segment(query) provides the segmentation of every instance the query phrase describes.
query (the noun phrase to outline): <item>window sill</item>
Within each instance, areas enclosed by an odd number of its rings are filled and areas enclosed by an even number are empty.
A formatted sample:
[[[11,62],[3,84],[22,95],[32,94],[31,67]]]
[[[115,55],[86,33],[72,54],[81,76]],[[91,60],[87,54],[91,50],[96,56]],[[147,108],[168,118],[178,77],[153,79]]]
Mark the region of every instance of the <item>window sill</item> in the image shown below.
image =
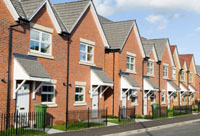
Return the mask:
[[[163,105],[167,104],[165,103],[165,102],[161,104]]]
[[[140,106],[136,103],[131,103],[131,106]]]
[[[163,79],[169,80],[169,78],[167,77],[163,77]]]
[[[79,64],[82,65],[93,66],[97,66],[95,64],[87,62],[79,61]]]
[[[28,55],[33,56],[44,58],[51,59],[53,60],[55,58],[53,56],[49,55],[42,54],[33,52],[28,52]]]
[[[137,74],[135,71],[127,70],[126,71],[127,73],[136,74]]]
[[[79,102],[81,103],[74,103],[74,106],[86,106],[88,104],[84,102]]]
[[[57,104],[53,104],[43,103],[41,103],[47,106],[49,108],[59,107],[58,106]]]
[[[146,75],[150,77],[155,77],[155,75],[149,74]]]
[[[151,102],[151,105],[156,104],[155,102]]]

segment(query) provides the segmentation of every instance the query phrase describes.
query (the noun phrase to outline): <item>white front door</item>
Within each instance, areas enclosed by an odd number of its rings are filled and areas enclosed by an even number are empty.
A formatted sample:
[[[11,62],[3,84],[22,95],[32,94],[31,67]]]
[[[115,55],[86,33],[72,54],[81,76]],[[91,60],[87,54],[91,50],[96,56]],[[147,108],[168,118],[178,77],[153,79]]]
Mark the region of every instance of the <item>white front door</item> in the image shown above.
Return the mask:
[[[92,118],[98,118],[98,92],[99,91],[95,92],[92,96]]]
[[[147,115],[147,95],[145,94],[145,90],[144,92],[144,100],[143,98],[144,102],[144,110],[143,108],[144,112],[144,115]]]
[[[17,98],[16,107],[17,110],[19,115],[18,122],[21,126],[22,127],[27,127],[28,125],[28,121],[29,105],[30,89],[30,88],[29,84],[24,84],[19,90],[17,94]]]
[[[122,97],[122,112],[121,110],[122,113],[122,117],[125,118],[126,118],[126,95],[125,95],[123,96]]]
[[[30,85],[28,84],[24,84],[19,90],[17,94],[17,100],[16,107],[17,105],[16,109],[18,110],[18,113],[28,113],[29,111],[29,104],[30,90]]]
[[[169,91],[167,95],[168,103],[168,110],[170,107],[170,95]]]

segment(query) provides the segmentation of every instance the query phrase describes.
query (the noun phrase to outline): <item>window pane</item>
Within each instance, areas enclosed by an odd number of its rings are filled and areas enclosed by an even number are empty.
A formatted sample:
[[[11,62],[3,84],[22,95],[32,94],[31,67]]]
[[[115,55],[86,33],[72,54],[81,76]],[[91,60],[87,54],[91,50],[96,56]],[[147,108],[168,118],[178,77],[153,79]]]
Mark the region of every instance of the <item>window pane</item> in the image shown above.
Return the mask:
[[[129,63],[130,62],[130,58],[128,56],[127,58],[127,63]]]
[[[93,59],[93,55],[92,54],[88,54],[87,57],[87,61],[92,61]]]
[[[32,30],[31,31],[31,39],[39,41],[39,35],[40,33],[36,31]]]
[[[50,54],[50,46],[51,45],[47,44],[42,43],[41,46],[41,51],[42,53],[46,53]]]
[[[53,97],[55,97],[51,94],[50,94],[47,96],[48,100],[47,102],[53,102]]]
[[[87,52],[86,51],[86,46],[82,44],[80,46],[80,50],[83,51]]]
[[[42,41],[47,42],[49,43],[50,41],[50,35],[43,33],[42,34]]]
[[[39,42],[31,41],[30,42],[30,49],[34,50],[39,51]]]
[[[80,55],[80,60],[85,61],[86,61],[86,53],[81,52]]]
[[[42,92],[48,92],[48,86],[43,86],[42,88]]]
[[[127,63],[127,68],[129,71],[130,68],[129,63]]]
[[[42,94],[42,102],[47,102],[47,95],[46,94]]]
[[[134,65],[132,64],[131,63],[130,67],[131,65],[130,70],[134,70]]]
[[[131,57],[131,63],[134,63],[134,59],[135,58]]]
[[[93,49],[93,47],[88,46],[88,53],[92,53]]]
[[[83,88],[77,87],[75,91],[77,92],[75,93],[83,93]]]

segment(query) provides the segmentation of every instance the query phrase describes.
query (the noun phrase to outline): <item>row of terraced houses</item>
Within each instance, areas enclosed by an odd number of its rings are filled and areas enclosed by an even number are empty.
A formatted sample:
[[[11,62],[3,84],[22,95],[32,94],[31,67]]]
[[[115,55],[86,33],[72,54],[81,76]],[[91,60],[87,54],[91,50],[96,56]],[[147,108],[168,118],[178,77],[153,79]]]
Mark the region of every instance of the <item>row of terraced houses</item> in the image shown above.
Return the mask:
[[[171,45],[168,38],[152,39],[141,37],[137,25],[136,20],[121,21],[115,22],[99,15],[96,10],[94,4],[91,0],[83,0],[72,2],[53,4],[48,0],[0,0],[0,9],[0,113],[13,112],[17,110],[20,112],[35,112],[35,104],[44,104],[48,106],[47,111],[50,114],[57,120],[61,120],[65,121],[66,107],[70,110],[83,110],[89,108],[94,110],[108,108],[108,114],[117,116],[119,107],[136,107],[136,113],[142,115],[147,115],[151,113],[151,104],[159,104],[171,108],[177,105],[190,105],[195,103],[199,100],[200,84],[200,67],[195,64],[195,60],[193,54],[179,54],[178,49],[176,45]],[[68,96],[68,105],[65,103]]]

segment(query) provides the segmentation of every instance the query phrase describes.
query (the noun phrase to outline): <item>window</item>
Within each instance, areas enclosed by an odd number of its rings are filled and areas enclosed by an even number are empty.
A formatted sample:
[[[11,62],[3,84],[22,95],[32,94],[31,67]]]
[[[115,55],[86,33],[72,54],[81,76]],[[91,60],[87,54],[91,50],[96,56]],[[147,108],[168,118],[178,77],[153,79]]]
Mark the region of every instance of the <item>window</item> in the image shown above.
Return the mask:
[[[153,91],[150,92],[150,97],[151,103],[155,103],[155,95]]]
[[[84,102],[85,100],[84,101],[85,97],[84,93],[85,91],[85,87],[77,86],[75,89],[75,102],[78,103]]]
[[[138,103],[137,102],[137,97],[133,96],[131,98],[131,102],[134,104]]]
[[[167,65],[163,65],[163,77],[168,78],[168,66]]]
[[[177,102],[177,94],[174,94],[173,97],[174,101]]]
[[[80,46],[80,61],[86,62],[93,63],[93,62],[94,52],[93,54],[94,50],[93,52],[94,49],[92,48],[94,47],[86,44],[81,43]]]
[[[55,87],[52,85],[43,85],[42,88],[42,103],[47,103],[45,104],[51,103],[55,103]]]
[[[148,75],[154,75],[154,65],[153,61],[148,61],[147,66],[147,71]]]
[[[193,81],[193,74],[194,73],[190,72],[190,78],[189,83],[192,83]]]
[[[135,57],[133,56],[129,56],[128,54],[127,59],[127,71],[135,72]]]
[[[51,34],[37,30],[33,29],[31,29],[30,32],[30,50],[34,52],[39,53],[50,55],[51,55]]]
[[[162,103],[165,103],[165,91],[162,91]]]
[[[185,75],[184,71],[181,71],[181,81],[184,82],[185,80]]]
[[[176,68],[173,68],[172,75],[172,77],[175,81],[176,79]]]

